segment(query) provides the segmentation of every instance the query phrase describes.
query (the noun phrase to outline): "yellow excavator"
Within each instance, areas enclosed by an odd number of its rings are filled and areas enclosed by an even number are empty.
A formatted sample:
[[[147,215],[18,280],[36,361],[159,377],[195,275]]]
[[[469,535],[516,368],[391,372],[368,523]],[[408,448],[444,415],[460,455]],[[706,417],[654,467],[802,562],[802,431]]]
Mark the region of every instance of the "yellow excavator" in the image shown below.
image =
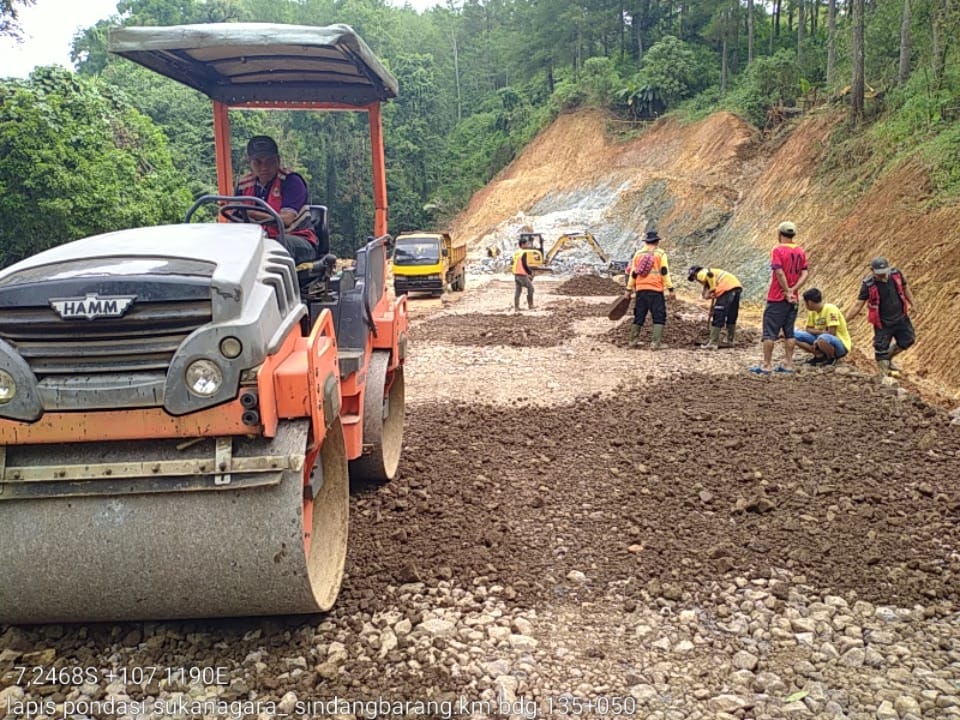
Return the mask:
[[[588,231],[582,231],[582,232],[568,233],[563,234],[557,239],[544,258],[545,264],[549,265],[556,256],[558,254],[567,247],[575,243],[584,242],[596,253],[603,263],[608,263],[609,259],[608,255],[601,247],[593,235]]]
[[[549,266],[558,254],[567,247],[579,242],[586,242],[594,251],[603,263],[609,263],[609,258],[593,235],[588,231],[566,233],[560,236],[549,249],[545,251],[544,236],[540,233],[520,233],[520,240],[528,240],[533,250],[533,254],[528,260],[531,266],[535,265],[539,267]]]
[[[520,241],[527,240],[532,250],[531,254],[528,258],[528,262],[531,267],[546,272],[552,271],[549,267],[558,254],[566,248],[576,243],[585,242],[597,255],[603,263],[609,265],[610,259],[591,232],[587,231],[565,233],[558,238],[549,249],[545,251],[545,241],[542,233],[522,232],[519,236]],[[495,246],[487,249],[487,256],[495,258],[500,256],[500,250]]]

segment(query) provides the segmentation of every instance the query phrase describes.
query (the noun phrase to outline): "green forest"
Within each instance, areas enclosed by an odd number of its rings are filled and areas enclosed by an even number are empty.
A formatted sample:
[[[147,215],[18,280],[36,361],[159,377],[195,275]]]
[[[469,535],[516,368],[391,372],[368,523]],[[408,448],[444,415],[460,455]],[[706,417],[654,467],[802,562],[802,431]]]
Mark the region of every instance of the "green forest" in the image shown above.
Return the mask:
[[[110,26],[221,22],[266,22],[315,25],[346,23],[355,29],[399,80],[400,96],[384,109],[391,231],[443,226],[557,114],[584,106],[602,107],[627,134],[642,132],[647,122],[670,112],[688,121],[718,110],[733,111],[760,128],[803,107],[826,102],[845,108],[849,119],[835,135],[829,161],[852,182],[866,182],[903,154],[919,154],[930,167],[936,199],[960,195],[960,74],[956,45],[960,36],[960,4],[953,0],[537,0],[462,0],[421,12],[372,0],[119,0],[115,16],[77,33],[71,50],[75,68],[39,67],[26,79],[0,78],[0,262],[4,266],[40,249],[94,233],[147,224],[178,222],[195,197],[216,190],[211,110],[206,97],[106,52]],[[243,146],[249,135],[266,133],[278,139],[284,164],[301,172],[310,184],[312,201],[329,205],[334,251],[349,256],[373,229],[366,117],[356,113],[231,112],[235,169],[244,168]],[[27,0],[0,0],[0,35],[17,35],[16,12]]]

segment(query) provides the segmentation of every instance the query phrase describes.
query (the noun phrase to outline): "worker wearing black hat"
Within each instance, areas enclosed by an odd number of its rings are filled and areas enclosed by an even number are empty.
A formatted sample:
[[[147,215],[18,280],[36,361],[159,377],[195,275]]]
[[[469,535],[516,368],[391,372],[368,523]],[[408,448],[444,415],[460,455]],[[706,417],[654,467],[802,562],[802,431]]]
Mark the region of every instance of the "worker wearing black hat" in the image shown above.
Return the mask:
[[[257,197],[267,203],[281,218],[287,228],[291,228],[303,217],[302,212],[309,202],[307,185],[299,174],[281,166],[279,150],[275,141],[267,136],[254,136],[248,142],[246,152],[252,172],[241,178],[235,191],[236,195]],[[318,238],[311,228],[300,227],[284,231],[284,245],[297,265],[315,260],[318,256]],[[280,229],[269,223],[264,226],[269,237],[278,238]],[[247,214],[254,220],[266,220],[270,217],[266,212],[251,211]]]
[[[634,256],[628,268],[626,297],[636,294],[634,306],[634,320],[630,330],[629,343],[632,348],[639,343],[639,332],[645,321],[647,313],[651,315],[653,326],[650,348],[656,350],[663,347],[662,338],[667,317],[665,299],[665,291],[672,299],[675,295],[666,254],[659,246],[661,239],[656,230],[647,231],[643,247]]]
[[[710,339],[699,347],[703,349],[717,349],[721,346],[720,339],[721,331],[726,328],[726,338],[723,344],[726,347],[733,347],[740,304],[740,298],[743,287],[738,278],[731,273],[718,268],[709,268],[698,266],[691,266],[688,271],[688,281],[699,282],[702,286],[701,298],[712,300],[711,308]]]
[[[900,371],[891,359],[916,343],[915,332],[908,312],[916,311],[917,307],[906,279],[900,270],[892,267],[887,259],[881,256],[873,259],[870,264],[871,274],[863,279],[856,303],[845,313],[848,322],[859,313],[866,303],[868,310],[868,320],[874,328],[874,346],[875,358],[882,377]]]

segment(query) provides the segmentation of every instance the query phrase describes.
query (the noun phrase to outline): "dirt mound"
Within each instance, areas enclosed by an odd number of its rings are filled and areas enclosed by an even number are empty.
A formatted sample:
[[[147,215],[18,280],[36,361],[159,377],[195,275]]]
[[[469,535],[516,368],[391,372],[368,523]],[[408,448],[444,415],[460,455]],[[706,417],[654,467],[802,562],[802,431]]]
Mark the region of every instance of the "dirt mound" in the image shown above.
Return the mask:
[[[707,310],[683,301],[674,301],[668,307],[668,314],[663,339],[664,345],[686,348],[705,342],[709,337],[709,327]],[[628,347],[630,327],[633,321],[633,306],[622,321],[603,335],[604,339],[619,347]],[[760,338],[760,332],[753,328],[738,325],[737,336],[737,345],[742,346],[757,343]],[[652,324],[648,315],[640,336],[640,349],[646,348],[649,342]]]
[[[730,573],[761,577],[773,567],[788,568],[827,593],[843,594],[854,588],[864,600],[909,606],[936,598],[960,599],[960,557],[947,551],[960,541],[960,489],[952,479],[960,476],[960,434],[944,413],[914,401],[903,401],[875,382],[827,372],[799,378],[711,377],[690,373],[667,385],[624,388],[617,399],[590,397],[569,406],[532,409],[442,403],[417,405],[410,411],[400,479],[374,493],[355,497],[357,523],[349,555],[350,576],[343,593],[375,598],[386,584],[451,578],[467,587],[479,577],[513,589],[523,603],[534,604],[572,589],[563,580],[574,569],[587,574],[586,593],[631,578],[635,586],[656,592],[674,583],[694,592],[705,581]],[[877,423],[882,420],[885,432],[878,438]]]
[[[431,318],[428,322],[421,322],[410,329],[411,340],[417,343],[429,343],[440,342],[467,346],[554,347],[572,334],[572,323],[583,319],[606,317],[608,307],[602,303],[565,300],[546,305],[542,310],[500,314],[484,313],[462,313]]]
[[[470,313],[442,316],[411,328],[409,332],[411,341],[417,343],[427,343],[442,342],[460,345],[478,346],[549,347],[559,344],[566,333],[558,331],[556,327],[546,322],[543,315],[517,314],[491,314]]]
[[[625,292],[622,284],[616,282],[609,278],[592,275],[580,275],[567,280],[552,291],[556,294],[563,295],[592,296],[613,296]]]
[[[565,323],[570,323],[589,318],[603,318],[605,323],[610,304],[586,301],[565,300],[549,304],[548,309],[556,319]]]

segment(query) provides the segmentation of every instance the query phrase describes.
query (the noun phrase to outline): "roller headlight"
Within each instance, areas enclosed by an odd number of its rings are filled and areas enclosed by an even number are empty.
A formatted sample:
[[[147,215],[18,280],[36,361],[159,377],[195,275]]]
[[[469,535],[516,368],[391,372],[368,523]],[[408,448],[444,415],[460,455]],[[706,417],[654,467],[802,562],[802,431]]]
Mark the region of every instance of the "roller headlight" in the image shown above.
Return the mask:
[[[238,357],[241,353],[243,348],[241,341],[234,337],[230,336],[223,339],[220,343],[219,348],[224,357],[231,359]]]
[[[200,397],[210,397],[217,393],[223,385],[223,373],[216,363],[206,359],[200,359],[190,364],[187,368],[185,374],[186,384],[189,391]]]
[[[0,370],[0,404],[5,404],[13,400],[16,395],[17,389],[15,380],[11,374],[4,370]]]

